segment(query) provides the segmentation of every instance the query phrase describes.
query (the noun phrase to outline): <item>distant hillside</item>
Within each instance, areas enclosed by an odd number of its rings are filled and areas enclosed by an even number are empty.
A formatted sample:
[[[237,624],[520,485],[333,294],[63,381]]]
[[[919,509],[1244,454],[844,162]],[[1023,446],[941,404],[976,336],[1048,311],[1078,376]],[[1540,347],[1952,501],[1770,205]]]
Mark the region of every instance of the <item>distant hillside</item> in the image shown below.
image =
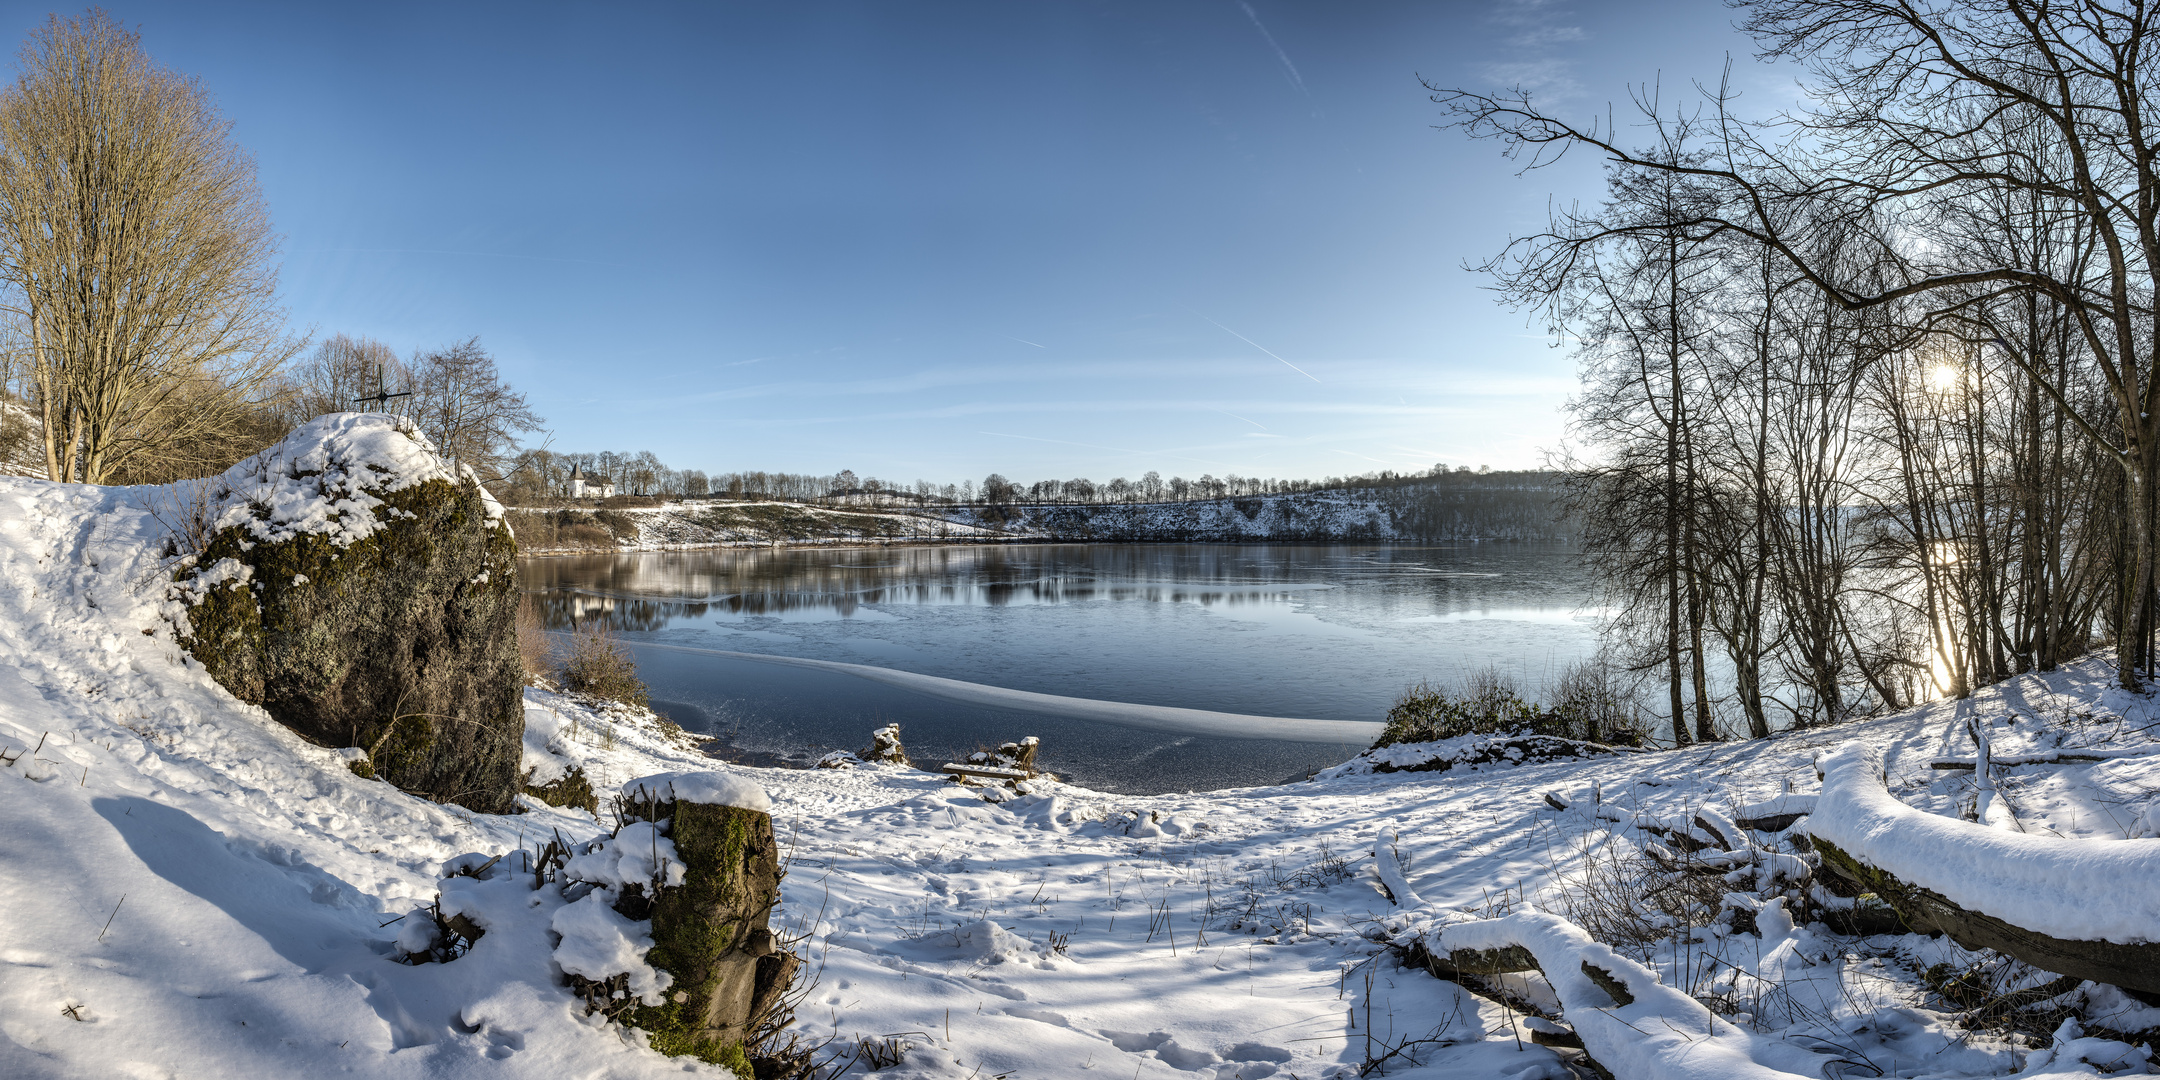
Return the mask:
[[[1561,510],[1557,475],[1541,473],[1451,475],[1350,488],[1181,502],[1097,504],[835,507],[786,502],[679,501],[656,506],[602,510],[512,510],[511,522],[526,552],[646,549],[759,544],[1006,542],[1361,542],[1570,541],[1576,532]]]
[[[1511,474],[1508,480],[1452,476],[1376,486],[1174,503],[971,507],[952,519],[1062,540],[1228,542],[1267,541],[1373,541],[1377,542],[1566,541],[1575,535],[1559,504],[1557,478],[1549,474]]]

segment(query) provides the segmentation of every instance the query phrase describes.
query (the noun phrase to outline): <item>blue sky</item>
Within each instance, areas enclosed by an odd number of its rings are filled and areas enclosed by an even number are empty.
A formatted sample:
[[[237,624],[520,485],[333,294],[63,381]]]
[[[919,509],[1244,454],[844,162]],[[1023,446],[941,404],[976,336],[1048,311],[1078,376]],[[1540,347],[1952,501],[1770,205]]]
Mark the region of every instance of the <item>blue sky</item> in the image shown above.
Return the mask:
[[[405,352],[478,335],[548,420],[555,449],[651,449],[677,468],[854,471],[900,481],[1208,473],[1306,477],[1449,464],[1531,467],[1560,442],[1573,365],[1461,267],[1544,222],[1549,199],[1596,199],[1599,173],[1587,160],[1519,178],[1495,147],[1431,128],[1441,117],[1415,79],[1487,89],[1521,80],[1578,117],[1625,99],[1630,83],[1715,80],[1729,52],[1758,102],[1789,93],[1789,74],[1756,68],[1720,3],[1196,3],[837,3],[630,5],[114,4],[160,62],[202,77],[253,154],[283,242],[283,296],[296,326],[374,336]],[[43,10],[14,8],[25,31]]]

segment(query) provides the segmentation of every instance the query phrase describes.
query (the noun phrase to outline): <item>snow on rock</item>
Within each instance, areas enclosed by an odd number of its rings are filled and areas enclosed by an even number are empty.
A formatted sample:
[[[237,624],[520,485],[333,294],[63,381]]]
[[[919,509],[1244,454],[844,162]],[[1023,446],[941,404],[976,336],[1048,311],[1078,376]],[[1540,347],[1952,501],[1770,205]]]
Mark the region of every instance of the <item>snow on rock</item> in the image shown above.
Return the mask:
[[[1471,734],[1440,740],[1392,744],[1364,751],[1348,761],[1315,774],[1315,780],[1328,780],[1346,776],[1376,773],[1442,771],[1462,766],[1473,771],[1483,766],[1505,767],[1570,758],[1599,756],[1630,752],[1604,745],[1549,736],[1521,734]]]
[[[378,413],[340,413],[321,416],[302,424],[278,444],[233,466],[215,483],[218,506],[210,531],[242,526],[259,542],[277,542],[302,533],[323,534],[338,547],[348,547],[381,527],[375,509],[386,504],[378,497],[438,479],[455,484],[461,479],[412,420]],[[501,506],[486,495],[490,522],[502,519]]]
[[[687,867],[679,859],[673,840],[661,835],[658,827],[652,822],[636,821],[624,825],[613,837],[592,842],[583,853],[573,855],[562,871],[567,878],[617,889],[627,884],[675,886],[683,882]]]
[[[1881,754],[1863,743],[1847,743],[1822,760],[1823,793],[1806,827],[1811,835],[1909,883],[1935,891],[1960,906],[2058,939],[2107,941],[2122,944],[2160,942],[2160,839],[2080,839],[2021,833],[1916,810],[1892,796],[1884,786]]]
[[[163,570],[179,575],[170,617],[196,659],[240,699],[265,706],[275,718],[315,741],[367,747],[373,772],[400,787],[495,814],[515,806],[521,675],[515,642],[516,585],[512,537],[490,522],[485,491],[470,475],[449,465],[410,422],[377,414],[333,414],[304,423],[279,443],[214,478],[139,491],[138,498],[165,527],[177,560]]]
[[[543,707],[536,707],[528,700],[525,710],[522,753],[520,763],[522,782],[529,786],[542,786],[563,779],[576,764],[568,743],[566,725],[559,711]]]
[[[769,813],[773,804],[764,788],[752,781],[731,773],[715,771],[665,773],[639,778],[623,785],[625,796],[635,799],[652,799],[663,802],[684,801],[708,805],[726,806]]]

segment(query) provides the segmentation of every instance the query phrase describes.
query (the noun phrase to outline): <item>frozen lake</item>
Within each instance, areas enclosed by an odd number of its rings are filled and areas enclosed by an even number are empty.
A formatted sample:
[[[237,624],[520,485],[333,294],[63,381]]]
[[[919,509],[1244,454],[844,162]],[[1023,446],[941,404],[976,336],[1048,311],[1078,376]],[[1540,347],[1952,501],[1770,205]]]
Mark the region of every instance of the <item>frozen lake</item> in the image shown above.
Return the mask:
[[[1400,691],[1420,679],[1449,680],[1489,664],[1515,676],[1531,691],[1592,649],[1595,617],[1572,551],[1539,545],[1085,545],[736,549],[537,558],[521,561],[522,586],[541,599],[551,626],[566,630],[574,619],[605,618],[625,633],[658,708],[689,729],[725,734],[742,749],[799,759],[867,745],[871,728],[897,721],[916,761],[928,765],[1024,735],[1041,736],[1046,767],[1102,791],[1153,792],[1276,783],[1340,761],[1364,746]],[[1250,716],[1329,722],[1280,726]],[[1107,702],[1169,708],[1120,710]]]

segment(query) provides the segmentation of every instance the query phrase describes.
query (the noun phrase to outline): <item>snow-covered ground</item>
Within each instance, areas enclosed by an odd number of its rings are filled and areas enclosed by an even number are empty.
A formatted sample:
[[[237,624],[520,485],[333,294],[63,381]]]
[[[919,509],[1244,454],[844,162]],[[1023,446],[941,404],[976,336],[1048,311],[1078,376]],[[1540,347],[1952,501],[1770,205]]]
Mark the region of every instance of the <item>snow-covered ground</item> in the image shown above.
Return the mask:
[[[710,761],[648,714],[528,691],[529,764],[584,768],[604,797],[636,776],[710,768],[763,786],[789,863],[775,928],[800,937],[814,983],[796,1021],[805,1040],[887,1038],[907,1048],[892,1077],[1330,1078],[1367,1073],[1420,1079],[1580,1076],[1532,1035],[1551,1024],[1401,965],[1387,943],[1516,931],[1567,944],[1533,909],[1574,919],[1708,1012],[1697,1076],[1727,1039],[1817,1076],[2117,1075],[2149,1071],[2143,1050],[2065,1026],[2058,1053],[1999,1027],[1961,1028],[1923,979],[1982,959],[1923,936],[1847,938],[1782,917],[1804,906],[1793,831],[1756,835],[1724,860],[1696,926],[1641,898],[1661,847],[1772,799],[1799,808],[1820,787],[1815,760],[1854,740],[1880,755],[1892,794],[1908,808],[2028,835],[2123,842],[2160,826],[2160,756],[2004,766],[1982,807],[1973,772],[1929,768],[1937,758],[1975,755],[1968,721],[1977,721],[1997,762],[2074,746],[2160,749],[2160,708],[2111,689],[2104,658],[1948,702],[1831,729],[1676,752],[1384,773],[1357,762],[1304,785],[1150,797],[1110,795],[1040,780],[1021,793],[954,786],[938,774],[890,766],[801,771],[743,769]],[[309,745],[216,686],[173,642],[156,489],[104,489],[0,478],[0,800],[0,1077],[430,1076],[639,1077],[720,1071],[655,1054],[634,1033],[581,1019],[554,954],[560,895],[519,882],[530,917],[508,915],[467,955],[439,965],[394,962],[402,918],[434,897],[445,861],[603,834],[592,815],[542,806],[501,818],[421,801],[349,772],[338,750]],[[2099,986],[2063,994],[2089,1027],[2129,1033],[2160,1026],[2160,1014]],[[2126,896],[2157,888],[2160,866],[2117,866]],[[1555,1005],[1552,988],[1534,975],[1505,977],[1525,1003]],[[1660,1061],[1686,1062],[1697,1035],[1659,1033]],[[2002,988],[2046,982],[2046,975],[2001,968],[1982,971]]]

